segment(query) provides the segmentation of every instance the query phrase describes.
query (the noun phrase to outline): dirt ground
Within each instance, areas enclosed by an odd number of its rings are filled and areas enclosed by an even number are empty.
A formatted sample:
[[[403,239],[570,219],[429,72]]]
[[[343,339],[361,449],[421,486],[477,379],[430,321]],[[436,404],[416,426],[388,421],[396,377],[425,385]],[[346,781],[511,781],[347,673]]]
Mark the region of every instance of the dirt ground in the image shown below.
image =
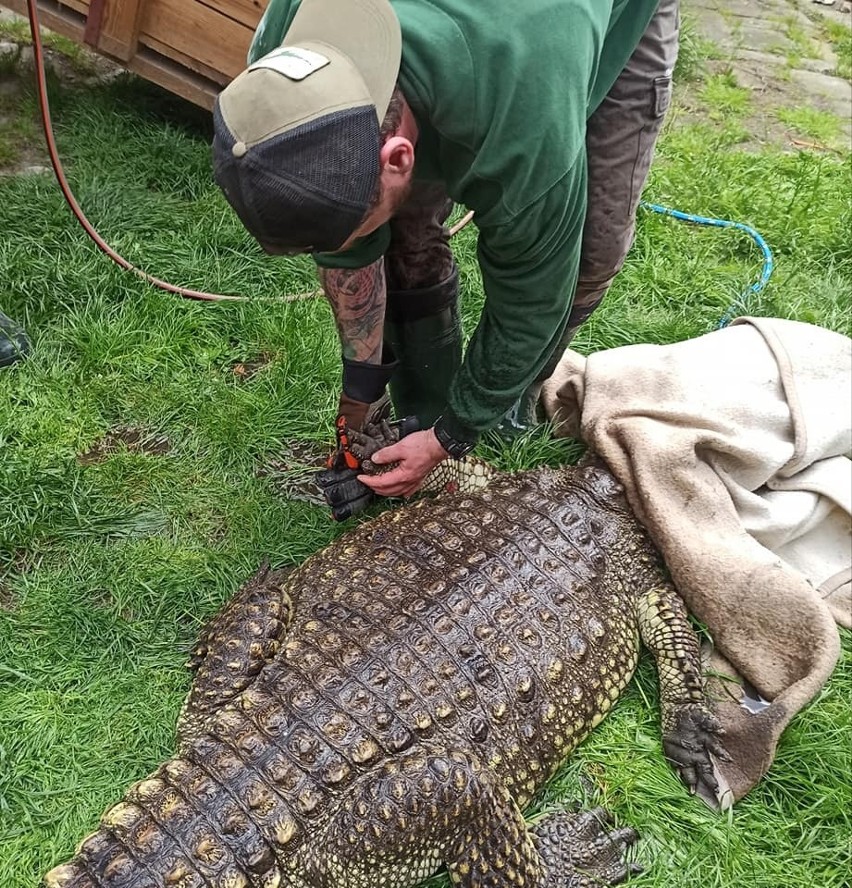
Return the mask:
[[[683,0],[684,15],[706,42],[711,56],[707,63],[709,70],[719,72],[730,70],[736,83],[750,91],[752,113],[745,125],[758,140],[788,144],[796,138],[778,120],[775,113],[780,108],[812,108],[832,113],[839,118],[843,135],[839,141],[847,149],[852,141],[852,83],[836,72],[841,63],[826,32],[831,22],[840,34],[845,27],[847,48],[852,48],[852,19],[848,0],[834,0],[830,6],[820,0]]]

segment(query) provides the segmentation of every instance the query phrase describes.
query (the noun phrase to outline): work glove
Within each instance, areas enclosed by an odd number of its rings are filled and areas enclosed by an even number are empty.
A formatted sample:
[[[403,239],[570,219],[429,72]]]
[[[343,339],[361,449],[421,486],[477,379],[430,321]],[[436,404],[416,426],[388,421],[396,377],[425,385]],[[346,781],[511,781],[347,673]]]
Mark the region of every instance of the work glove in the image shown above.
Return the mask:
[[[376,494],[358,479],[359,474],[376,472],[370,461],[372,455],[381,449],[397,442],[406,435],[420,428],[416,417],[407,417],[401,420],[392,422],[383,417],[366,423],[360,431],[350,431],[345,418],[341,414],[336,422],[337,448],[329,459],[328,468],[317,473],[316,481],[332,511],[332,516],[336,521],[345,520],[363,511],[375,500]]]
[[[317,473],[316,481],[331,508],[334,520],[343,520],[364,510],[374,498],[372,491],[356,479],[361,472],[361,459],[351,448],[351,435],[369,426],[374,426],[389,417],[391,408],[390,400],[385,391],[388,382],[398,363],[390,349],[384,347],[381,364],[353,361],[343,357],[342,391],[335,423],[336,448],[328,460],[326,469]]]

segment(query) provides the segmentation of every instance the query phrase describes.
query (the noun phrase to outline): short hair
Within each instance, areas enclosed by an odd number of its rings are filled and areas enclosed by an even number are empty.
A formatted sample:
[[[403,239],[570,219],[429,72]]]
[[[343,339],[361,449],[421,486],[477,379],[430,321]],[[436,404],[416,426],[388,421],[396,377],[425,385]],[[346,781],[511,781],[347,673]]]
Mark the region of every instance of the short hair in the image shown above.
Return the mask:
[[[387,111],[380,127],[380,133],[383,143],[388,138],[396,133],[401,125],[404,108],[404,97],[398,84],[393,91]]]
[[[381,145],[391,137],[396,134],[401,126],[405,103],[404,96],[398,84],[394,88],[386,114],[380,126]],[[382,189],[380,176],[370,198],[368,207],[365,217],[370,214],[380,201]]]

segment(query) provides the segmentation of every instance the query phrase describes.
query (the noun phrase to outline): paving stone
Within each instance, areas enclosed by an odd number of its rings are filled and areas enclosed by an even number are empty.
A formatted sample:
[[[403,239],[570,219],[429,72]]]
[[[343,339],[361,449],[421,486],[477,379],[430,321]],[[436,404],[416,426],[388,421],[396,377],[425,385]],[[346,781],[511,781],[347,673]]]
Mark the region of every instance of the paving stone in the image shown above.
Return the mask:
[[[792,78],[803,86],[810,92],[824,97],[841,105],[849,103],[852,98],[850,84],[841,78],[816,71],[795,68],[791,73]]]
[[[832,112],[842,121],[845,145],[852,139],[852,83],[836,75],[837,58],[822,26],[826,18],[849,27],[852,42],[852,16],[841,12],[841,0],[829,7],[806,0],[683,0],[682,9],[703,37],[713,42],[722,58],[710,63],[711,70],[731,71],[738,84],[754,91],[755,112],[748,125],[763,137],[780,108],[805,106]],[[782,127],[776,134],[789,143],[789,133]]]

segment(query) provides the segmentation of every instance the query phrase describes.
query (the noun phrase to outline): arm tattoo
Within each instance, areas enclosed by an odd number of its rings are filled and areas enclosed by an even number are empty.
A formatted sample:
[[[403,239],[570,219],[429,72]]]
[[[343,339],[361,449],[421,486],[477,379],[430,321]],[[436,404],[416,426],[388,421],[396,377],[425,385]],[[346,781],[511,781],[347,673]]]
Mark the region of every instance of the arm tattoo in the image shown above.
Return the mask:
[[[386,299],[386,284],[383,258],[370,265],[357,269],[319,269],[320,280],[325,294],[333,310],[344,357],[350,360],[377,363],[381,362],[383,327]]]

